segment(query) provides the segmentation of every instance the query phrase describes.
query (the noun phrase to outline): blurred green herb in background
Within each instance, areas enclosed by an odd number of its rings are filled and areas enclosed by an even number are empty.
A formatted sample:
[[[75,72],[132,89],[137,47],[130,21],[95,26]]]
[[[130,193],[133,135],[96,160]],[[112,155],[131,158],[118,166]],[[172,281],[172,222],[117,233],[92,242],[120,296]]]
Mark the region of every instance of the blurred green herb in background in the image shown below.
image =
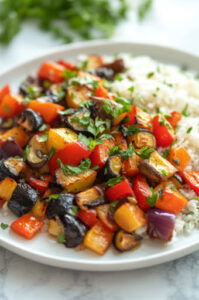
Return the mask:
[[[52,33],[55,37],[60,39],[64,42],[72,42],[74,36],[79,36],[84,39],[88,39],[106,37],[110,37],[113,33],[116,26],[120,21],[126,19],[130,8],[129,6],[130,0],[116,0],[112,1],[108,0],[27,0],[0,0],[0,43],[4,44],[8,44],[21,29],[22,23],[28,20],[35,20],[41,29]],[[139,5],[136,9],[139,19],[143,20],[150,8],[153,0],[140,0]]]

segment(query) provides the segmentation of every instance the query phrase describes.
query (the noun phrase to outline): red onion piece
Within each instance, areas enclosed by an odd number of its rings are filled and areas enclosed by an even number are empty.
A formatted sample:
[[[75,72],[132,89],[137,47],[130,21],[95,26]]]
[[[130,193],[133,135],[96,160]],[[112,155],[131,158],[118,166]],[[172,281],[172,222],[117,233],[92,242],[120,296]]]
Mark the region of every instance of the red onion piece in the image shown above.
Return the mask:
[[[175,223],[175,215],[169,212],[159,209],[154,209],[152,208],[147,211],[148,221],[148,223],[147,232],[150,238],[159,239],[163,241],[170,241],[172,237]]]
[[[0,147],[0,159],[5,159],[9,157],[22,156],[23,158],[23,151],[21,147],[13,140],[7,141],[3,142]]]

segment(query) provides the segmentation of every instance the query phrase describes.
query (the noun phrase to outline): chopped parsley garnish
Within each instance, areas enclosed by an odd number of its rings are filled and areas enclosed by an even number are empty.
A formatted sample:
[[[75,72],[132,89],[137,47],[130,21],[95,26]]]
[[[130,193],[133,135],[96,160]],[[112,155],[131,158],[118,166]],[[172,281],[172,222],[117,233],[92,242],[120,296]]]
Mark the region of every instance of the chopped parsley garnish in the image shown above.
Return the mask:
[[[27,145],[24,151],[24,153],[23,160],[26,161],[30,151],[30,147],[31,146]]]
[[[188,117],[190,114],[189,115],[188,110],[189,104],[187,103],[183,109],[182,112],[181,112],[184,117]]]
[[[62,75],[66,80],[68,80],[77,76],[77,71],[73,71],[68,69],[65,69]]]
[[[186,213],[186,216],[190,215],[194,215],[194,212],[192,211],[188,211],[190,212]]]
[[[167,174],[166,170],[162,169],[161,172],[163,176],[167,176]]]
[[[126,126],[122,126],[122,132],[124,136],[132,135],[136,133],[137,132],[141,131],[141,129],[135,125],[131,125],[127,127]]]
[[[115,201],[111,203],[109,207],[109,211],[112,215],[114,213],[117,206],[119,202],[120,201]]]
[[[9,226],[9,225],[2,222],[1,224],[0,222],[0,228],[3,230],[7,229]]]
[[[58,199],[59,195],[60,194],[53,194],[47,197],[50,199]]]
[[[69,209],[68,213],[73,216],[77,216],[78,211],[78,207],[74,205]]]
[[[189,127],[186,132],[188,134],[192,131],[193,127]]]
[[[41,142],[46,142],[48,138],[48,132],[43,133],[45,134],[39,135],[38,136],[38,141]]]
[[[150,188],[150,189],[152,193],[150,197],[149,195],[146,199],[149,204],[149,205],[153,207],[156,203],[158,199],[159,195],[158,197],[158,193],[155,192],[153,188]]]
[[[123,178],[121,177],[114,177],[116,178],[112,178],[107,181],[106,184],[108,187],[111,187],[123,181]]]
[[[47,129],[47,125],[45,124],[44,124],[37,130],[40,132],[45,131]]]
[[[90,170],[91,163],[90,159],[86,159],[81,161],[81,163],[77,166],[73,166],[65,164],[64,165],[60,159],[58,159],[58,162],[62,170],[65,175],[77,175],[88,170],[89,168]]]
[[[147,74],[147,78],[149,78],[153,77],[155,73],[153,72],[151,72]]]
[[[54,147],[51,147],[51,148],[48,154],[48,159],[49,159],[54,155],[56,151]]]
[[[71,108],[67,109],[63,111],[58,110],[60,111],[57,112],[61,115],[69,115],[74,113],[75,111],[75,109]]]
[[[61,234],[57,236],[56,241],[59,243],[65,243],[66,241],[65,239],[65,235],[63,234]]]
[[[165,149],[163,152],[162,156],[164,157],[162,158],[168,158],[169,154],[170,154],[170,150],[169,149]]]
[[[194,199],[199,201],[199,196],[195,196],[197,197],[194,197]]]
[[[150,154],[155,150],[152,148],[150,148],[146,146],[143,147],[135,151],[137,155],[141,157],[142,159],[146,159],[149,158]]]

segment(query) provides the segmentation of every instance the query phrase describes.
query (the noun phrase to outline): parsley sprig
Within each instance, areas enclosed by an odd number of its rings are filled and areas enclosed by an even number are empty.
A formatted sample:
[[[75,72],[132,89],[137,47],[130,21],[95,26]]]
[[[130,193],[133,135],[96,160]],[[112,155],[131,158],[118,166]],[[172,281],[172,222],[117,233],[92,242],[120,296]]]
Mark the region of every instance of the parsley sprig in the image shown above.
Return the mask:
[[[155,192],[153,188],[150,188],[151,192],[151,196],[148,196],[146,199],[149,204],[149,205],[153,207],[156,203],[158,199],[159,195],[158,197],[158,193]]]
[[[63,164],[63,162],[59,159],[58,158],[58,162],[62,170],[65,175],[77,175],[83,172],[88,170],[89,168],[90,170],[91,163],[90,159],[88,159],[82,160],[78,166],[72,166],[67,164]]]

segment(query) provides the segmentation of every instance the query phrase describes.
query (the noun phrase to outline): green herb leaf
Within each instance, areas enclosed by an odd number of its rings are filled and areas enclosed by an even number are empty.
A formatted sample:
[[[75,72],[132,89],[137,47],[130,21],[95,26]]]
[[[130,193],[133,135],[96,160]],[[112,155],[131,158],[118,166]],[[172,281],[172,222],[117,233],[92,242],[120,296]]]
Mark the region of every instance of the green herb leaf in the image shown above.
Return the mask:
[[[45,131],[47,129],[47,125],[45,124],[44,124],[37,130],[40,132]]]
[[[106,184],[108,187],[111,187],[123,181],[123,178],[121,177],[114,177],[116,178],[112,178],[107,181]]]
[[[61,75],[67,80],[68,80],[77,76],[77,71],[73,71],[68,69],[65,69],[63,74]]]
[[[60,111],[57,112],[61,115],[69,115],[74,113],[75,111],[75,109],[69,108],[71,109],[67,109],[63,111],[58,110]]]
[[[55,153],[56,152],[54,147],[51,147],[51,148],[48,154],[48,159],[50,159]]]
[[[162,156],[165,158],[169,158],[168,157],[170,153],[170,150],[169,149],[165,149],[163,152]]]
[[[109,207],[109,211],[112,215],[114,213],[117,206],[119,202],[120,201],[115,201],[111,203]]]
[[[153,207],[157,201],[159,196],[158,197],[158,193],[155,192],[153,188],[150,188],[150,189],[152,193],[152,195],[147,197],[146,199],[149,204],[149,205]]]
[[[151,72],[147,74],[147,78],[149,78],[153,77],[155,73],[153,72]]]
[[[68,213],[73,216],[77,216],[78,210],[79,210],[77,206],[73,206],[69,209]]]
[[[146,0],[142,1],[138,9],[138,17],[141,22],[146,16],[151,9],[153,1],[154,0]]]
[[[122,132],[124,136],[132,135],[135,134],[135,133],[140,131],[141,129],[135,125],[131,125],[127,127],[123,126],[122,127]]]
[[[189,127],[186,132],[188,134],[192,131],[193,127]]]
[[[181,112],[184,117],[188,117],[190,114],[189,115],[188,110],[189,104],[187,103],[182,111],[183,112]]]
[[[46,142],[48,138],[48,132],[43,133],[45,134],[39,135],[38,136],[38,141],[41,142]]]
[[[27,145],[24,151],[24,155],[23,160],[26,161],[30,151],[30,147],[31,146]]]
[[[65,235],[63,234],[61,234],[57,236],[56,241],[59,243],[65,243],[66,241],[65,239]]]
[[[53,194],[47,197],[50,199],[58,199],[59,195],[60,194]]]
[[[7,229],[9,226],[9,225],[4,223],[0,223],[0,228],[3,230]]]
[[[64,165],[60,159],[58,159],[58,162],[62,170],[65,175],[77,175],[88,170],[89,168],[90,170],[91,163],[90,159],[86,159],[81,161],[81,162],[78,166],[74,167],[76,166],[72,166],[65,164]]]

